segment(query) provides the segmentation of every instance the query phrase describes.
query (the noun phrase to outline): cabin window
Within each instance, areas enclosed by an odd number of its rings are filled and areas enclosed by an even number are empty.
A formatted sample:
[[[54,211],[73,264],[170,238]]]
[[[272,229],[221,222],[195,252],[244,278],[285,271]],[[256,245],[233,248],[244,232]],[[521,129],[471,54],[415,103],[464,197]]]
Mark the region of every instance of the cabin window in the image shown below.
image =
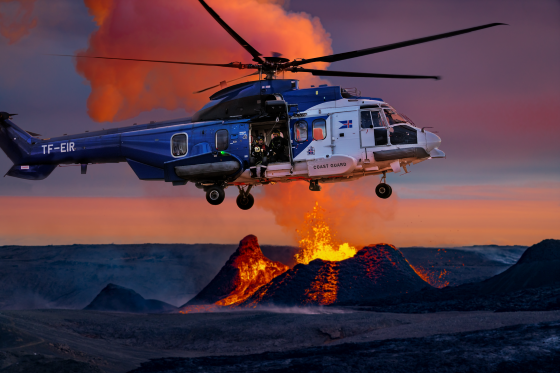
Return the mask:
[[[386,117],[389,124],[390,125],[394,125],[400,123],[407,123],[407,120],[392,109],[384,109],[384,112]]]
[[[417,144],[417,131],[411,127],[404,125],[400,125],[391,128],[394,130],[390,133],[390,140],[392,145],[413,144]]]
[[[225,150],[228,148],[228,138],[229,140],[228,132],[225,128],[220,130],[216,131],[216,150],[220,151]]]
[[[301,121],[296,122],[294,126],[295,132],[295,138],[297,142],[303,142],[307,141],[307,122],[303,120],[299,120]]]
[[[174,158],[175,157],[181,157],[187,154],[188,148],[187,134],[183,133],[179,133],[181,134],[176,134],[172,136],[171,143],[171,152]]]
[[[313,139],[316,140],[322,140],[326,138],[326,121],[323,119],[318,119],[314,121],[313,122]]]

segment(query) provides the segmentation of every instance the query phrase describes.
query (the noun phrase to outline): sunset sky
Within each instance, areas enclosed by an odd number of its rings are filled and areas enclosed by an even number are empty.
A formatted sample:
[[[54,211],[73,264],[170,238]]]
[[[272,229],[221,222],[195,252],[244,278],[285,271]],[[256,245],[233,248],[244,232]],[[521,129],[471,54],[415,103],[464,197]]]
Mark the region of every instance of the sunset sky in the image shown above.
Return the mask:
[[[57,168],[47,180],[34,182],[8,177],[0,178],[0,245],[173,242],[188,243],[234,243],[248,234],[258,235],[261,244],[295,244],[304,215],[318,201],[325,211],[339,240],[358,245],[385,242],[400,246],[452,246],[492,244],[532,245],[546,238],[560,239],[560,63],[560,1],[435,1],[245,0],[207,0],[208,4],[261,53],[280,52],[289,58],[311,57],[371,47],[496,22],[509,24],[456,37],[331,64],[327,69],[379,73],[441,75],[442,81],[419,81],[352,78],[331,78],[328,84],[359,88],[364,96],[380,97],[424,127],[429,125],[442,139],[441,148],[448,158],[422,162],[405,175],[388,174],[387,182],[393,186],[393,197],[381,201],[373,192],[378,176],[325,187],[321,193],[309,192],[306,183],[257,187],[255,206],[249,211],[240,211],[235,204],[236,190],[228,187],[226,200],[221,206],[210,206],[194,184],[175,188],[168,183],[139,181],[127,164],[89,165],[87,175],[81,175],[78,167]],[[119,57],[186,60],[211,63],[250,62],[251,58],[202,8],[197,0],[83,0],[0,0],[0,110],[19,114],[13,121],[21,127],[47,137],[190,116],[216,91],[194,96],[194,91],[244,74],[235,70],[206,67],[165,66],[119,62],[79,61],[47,54],[94,53]],[[8,171],[12,162],[1,152],[0,170]],[[319,81],[297,74],[304,88]]]

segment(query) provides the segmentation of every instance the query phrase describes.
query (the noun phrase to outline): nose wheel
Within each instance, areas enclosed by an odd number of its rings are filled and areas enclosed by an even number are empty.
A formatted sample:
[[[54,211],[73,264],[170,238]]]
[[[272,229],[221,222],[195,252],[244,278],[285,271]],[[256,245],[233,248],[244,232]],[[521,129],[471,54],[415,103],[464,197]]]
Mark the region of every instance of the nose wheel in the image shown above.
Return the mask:
[[[239,208],[243,210],[249,210],[254,204],[254,198],[250,192],[252,185],[249,185],[246,190],[243,186],[238,186],[239,192],[239,194],[236,200],[236,202]]]
[[[386,172],[383,172],[383,177],[382,175],[381,182],[376,186],[375,190],[376,194],[379,198],[386,199],[390,197],[392,193],[392,189],[390,185],[386,184]]]
[[[206,191],[206,198],[208,202],[212,205],[217,205],[221,204],[224,200],[225,198],[225,194],[224,190],[221,186],[215,185],[212,186],[207,188]]]
[[[392,193],[392,189],[390,185],[383,183],[381,183],[377,185],[375,191],[377,196],[383,199],[386,199],[390,197]]]

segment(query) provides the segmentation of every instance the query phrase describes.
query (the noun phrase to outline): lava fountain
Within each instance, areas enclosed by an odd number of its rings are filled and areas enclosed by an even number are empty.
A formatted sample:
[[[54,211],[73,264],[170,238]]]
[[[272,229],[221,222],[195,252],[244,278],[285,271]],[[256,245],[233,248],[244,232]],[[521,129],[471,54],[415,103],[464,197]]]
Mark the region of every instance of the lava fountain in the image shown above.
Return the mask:
[[[307,264],[313,260],[320,259],[327,261],[341,261],[352,257],[356,254],[358,250],[347,243],[337,244],[335,235],[332,233],[325,217],[325,210],[319,206],[317,201],[313,210],[305,215],[305,231],[296,231],[303,237],[298,241],[300,250],[295,256],[296,263],[301,264]]]

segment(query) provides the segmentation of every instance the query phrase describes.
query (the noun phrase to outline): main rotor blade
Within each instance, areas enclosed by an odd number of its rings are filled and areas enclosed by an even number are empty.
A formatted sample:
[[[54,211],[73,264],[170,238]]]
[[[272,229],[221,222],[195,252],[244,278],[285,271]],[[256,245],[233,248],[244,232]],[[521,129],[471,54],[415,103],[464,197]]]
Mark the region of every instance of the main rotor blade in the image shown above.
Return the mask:
[[[198,0],[201,4],[210,14],[230,35],[244,48],[253,56],[253,61],[260,63],[264,63],[263,59],[258,56],[262,55],[248,43],[228,25],[224,22],[221,18],[212,8],[208,6],[204,0]]]
[[[381,46],[354,51],[325,56],[309,59],[289,62],[286,66],[288,67],[301,65],[314,62],[334,62],[354,58],[386,51],[423,43],[468,33],[483,29],[500,25],[508,25],[503,23],[493,23],[474,27],[430,36]]]
[[[248,77],[252,76],[257,75],[260,73],[256,72],[238,78],[227,81],[224,83],[227,83],[242,79]],[[221,82],[220,84],[209,87],[196,92],[192,92],[195,94],[201,93],[214,88],[221,86]]]
[[[307,72],[311,73],[316,76],[328,76],[351,77],[380,78],[408,79],[432,79],[437,80],[442,79],[438,76],[411,75],[388,74],[366,73],[337,71],[321,70],[298,68],[294,68],[292,69],[288,69],[285,71],[296,72]]]
[[[201,63],[178,61],[154,60],[123,58],[97,56],[70,55],[51,54],[47,54],[53,56],[61,56],[81,58],[86,58],[101,59],[112,60],[133,61],[148,62],[157,63],[178,64],[189,65],[212,66],[225,67],[242,69],[251,68],[250,65],[239,63],[219,64],[205,63]]]

